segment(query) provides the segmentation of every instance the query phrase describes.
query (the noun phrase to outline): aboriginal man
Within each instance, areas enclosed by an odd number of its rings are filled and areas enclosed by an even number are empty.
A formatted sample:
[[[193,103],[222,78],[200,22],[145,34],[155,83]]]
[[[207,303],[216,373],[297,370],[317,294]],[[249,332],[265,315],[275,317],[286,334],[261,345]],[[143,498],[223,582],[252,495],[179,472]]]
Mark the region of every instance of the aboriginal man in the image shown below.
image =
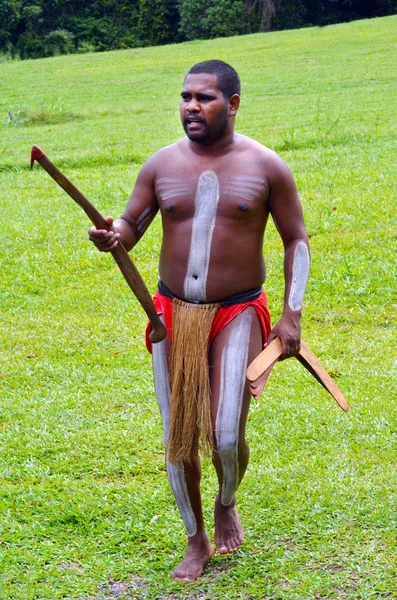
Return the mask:
[[[125,211],[118,220],[106,218],[113,231],[89,229],[90,240],[103,252],[112,251],[120,240],[128,251],[135,246],[160,210],[163,234],[159,266],[160,283],[153,302],[167,327],[168,338],[152,347],[155,389],[163,423],[168,478],[189,539],[187,553],[173,573],[174,579],[191,582],[201,575],[214,550],[204,527],[200,491],[199,438],[210,447],[219,482],[219,492],[215,501],[215,543],[218,553],[225,554],[236,551],[243,542],[243,530],[236,508],[236,493],[247,467],[249,451],[245,438],[245,429],[250,401],[250,391],[245,375],[246,367],[276,335],[281,339],[284,358],[296,355],[300,348],[300,322],[303,297],[309,270],[308,241],[295,182],[288,168],[277,154],[255,141],[234,131],[235,118],[240,102],[240,81],[235,69],[221,61],[211,60],[193,66],[185,77],[180,104],[180,116],[186,136],[154,154],[142,167]],[[265,280],[265,267],[262,252],[263,236],[270,212],[284,244],[285,299],[282,317],[271,330],[262,284]]]

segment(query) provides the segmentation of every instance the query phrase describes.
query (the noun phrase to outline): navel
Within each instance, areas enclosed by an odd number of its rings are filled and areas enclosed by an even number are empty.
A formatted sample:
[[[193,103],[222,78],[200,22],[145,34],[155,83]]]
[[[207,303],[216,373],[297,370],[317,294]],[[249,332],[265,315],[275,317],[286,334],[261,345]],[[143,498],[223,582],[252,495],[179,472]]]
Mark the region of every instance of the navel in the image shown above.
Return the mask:
[[[206,289],[210,257],[212,237],[215,225],[217,206],[219,199],[219,183],[216,174],[212,171],[208,170],[203,172],[199,178],[195,200],[195,211],[193,220],[191,241],[189,253],[187,272],[184,283],[184,294],[187,299],[199,301],[205,301],[206,297]]]

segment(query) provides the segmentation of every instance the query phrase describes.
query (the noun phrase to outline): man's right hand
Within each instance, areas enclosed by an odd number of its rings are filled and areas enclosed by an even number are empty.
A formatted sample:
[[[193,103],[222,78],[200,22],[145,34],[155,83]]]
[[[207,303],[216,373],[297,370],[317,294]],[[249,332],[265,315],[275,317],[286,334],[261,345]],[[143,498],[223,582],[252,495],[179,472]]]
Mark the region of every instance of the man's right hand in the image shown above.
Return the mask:
[[[120,233],[115,232],[113,229],[109,231],[102,229],[96,229],[95,227],[91,227],[88,232],[90,241],[92,241],[97,248],[99,250],[103,252],[109,252],[113,250],[117,247],[118,243],[118,239],[120,238]],[[110,216],[109,216],[104,220],[112,227],[114,219]]]

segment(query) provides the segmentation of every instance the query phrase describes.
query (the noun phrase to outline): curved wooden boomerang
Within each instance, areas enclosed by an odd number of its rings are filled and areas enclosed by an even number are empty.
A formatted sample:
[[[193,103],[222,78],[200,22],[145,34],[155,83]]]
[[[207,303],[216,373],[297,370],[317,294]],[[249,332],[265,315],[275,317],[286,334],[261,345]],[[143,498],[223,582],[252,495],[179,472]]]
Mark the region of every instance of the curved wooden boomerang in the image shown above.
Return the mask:
[[[111,252],[125,279],[146,313],[152,325],[152,330],[149,337],[152,343],[156,343],[162,341],[167,335],[166,329],[159,317],[153,303],[149,292],[143,281],[141,276],[121,242],[119,241],[117,247]],[[101,214],[66,176],[59,170],[37,146],[33,146],[31,153],[31,161],[30,166],[32,169],[35,159],[64,190],[85,212],[96,228],[108,230],[112,229]]]
[[[272,369],[278,360],[282,353],[282,346],[280,338],[275,338],[258,356],[249,366],[247,370],[247,377],[250,383],[250,388],[252,395],[258,399],[261,394]],[[348,404],[342,393],[331,377],[314,354],[302,340],[301,343],[301,348],[297,358],[301,363],[333,397],[340,406],[346,413],[349,409]]]

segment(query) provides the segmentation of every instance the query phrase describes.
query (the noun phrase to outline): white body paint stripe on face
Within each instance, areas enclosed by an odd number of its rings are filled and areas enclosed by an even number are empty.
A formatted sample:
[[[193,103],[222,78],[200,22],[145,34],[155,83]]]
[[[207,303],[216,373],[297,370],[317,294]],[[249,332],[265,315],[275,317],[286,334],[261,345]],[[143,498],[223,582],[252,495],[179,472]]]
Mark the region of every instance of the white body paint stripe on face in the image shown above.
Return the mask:
[[[164,342],[160,342],[152,346],[155,389],[157,399],[162,417],[164,437],[164,443],[167,448],[168,443],[170,420],[170,386],[168,369]],[[197,525],[190,501],[185,480],[183,464],[172,464],[167,461],[167,472],[172,491],[187,532],[188,536],[193,536],[197,531]]]
[[[308,248],[304,242],[300,241],[295,248],[292,273],[292,281],[289,295],[288,304],[292,311],[299,311],[302,307],[303,299],[309,273],[309,268],[310,262]]]
[[[216,174],[212,171],[208,170],[203,172],[199,178],[195,202],[195,212],[193,220],[191,242],[189,254],[187,272],[184,284],[184,294],[186,299],[201,301],[205,301],[206,297],[206,289],[210,257],[211,243],[215,224],[218,201],[219,201],[219,183]]]
[[[223,471],[223,482],[221,494],[221,503],[227,507],[232,502],[239,483],[238,449],[239,435],[239,428],[246,377],[246,371],[248,360],[248,354],[252,322],[252,315],[248,312],[244,312],[233,320],[227,343],[222,352],[220,394],[215,432],[217,448]]]

